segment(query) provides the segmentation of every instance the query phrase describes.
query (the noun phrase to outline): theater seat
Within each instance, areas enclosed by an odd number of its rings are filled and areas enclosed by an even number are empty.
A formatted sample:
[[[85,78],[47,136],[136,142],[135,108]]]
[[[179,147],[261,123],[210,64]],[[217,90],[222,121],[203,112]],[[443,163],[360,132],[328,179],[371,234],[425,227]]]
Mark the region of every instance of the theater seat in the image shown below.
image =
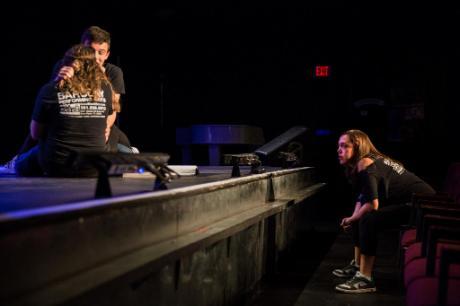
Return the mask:
[[[431,306],[460,305],[460,279],[456,276],[460,265],[460,248],[457,246],[450,246],[441,249],[441,255],[439,261],[439,269],[438,275],[428,276],[417,278],[412,281],[408,284],[406,296],[406,306]]]

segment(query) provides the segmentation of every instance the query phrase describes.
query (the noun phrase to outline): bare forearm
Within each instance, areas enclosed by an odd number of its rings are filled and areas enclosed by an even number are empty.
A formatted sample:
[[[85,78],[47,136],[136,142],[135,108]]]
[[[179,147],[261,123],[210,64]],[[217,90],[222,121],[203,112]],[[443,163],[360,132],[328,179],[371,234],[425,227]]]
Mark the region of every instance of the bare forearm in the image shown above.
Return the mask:
[[[360,205],[359,209],[355,210],[355,211],[352,216],[350,221],[354,222],[355,221],[359,220],[363,215],[374,210],[373,205],[372,207],[371,203],[366,203],[362,205]]]
[[[30,124],[30,135],[32,139],[33,140],[38,141],[44,134],[44,125],[34,120],[32,120]]]
[[[107,117],[107,127],[110,128],[112,127],[115,122],[117,114],[118,113],[114,112],[112,114]]]
[[[26,152],[36,145],[38,142],[37,140],[33,139],[31,135],[29,134],[22,145],[18,153],[18,154],[22,154]]]
[[[354,211],[352,215],[354,215],[358,213],[358,212],[361,208],[362,207],[361,202],[356,202]]]
[[[373,210],[377,210],[378,208],[378,199],[374,199],[372,202],[368,202],[364,204],[362,204],[359,202],[356,203],[354,212],[353,212],[352,216],[343,219],[341,223],[342,226],[346,227],[357,221],[365,214],[372,211]]]

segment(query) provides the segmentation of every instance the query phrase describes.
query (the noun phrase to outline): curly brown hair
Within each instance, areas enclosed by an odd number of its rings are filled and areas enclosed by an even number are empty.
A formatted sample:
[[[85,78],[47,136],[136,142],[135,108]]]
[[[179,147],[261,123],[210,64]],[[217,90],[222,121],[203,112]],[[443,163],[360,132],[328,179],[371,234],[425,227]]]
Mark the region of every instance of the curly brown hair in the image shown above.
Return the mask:
[[[62,62],[62,66],[69,66],[73,67],[74,71],[73,77],[60,81],[58,85],[60,90],[68,91],[73,93],[90,94],[96,99],[101,98],[101,87],[104,82],[110,86],[110,83],[101,68],[96,61],[95,52],[93,48],[81,44],[77,44],[72,47],[66,52]]]

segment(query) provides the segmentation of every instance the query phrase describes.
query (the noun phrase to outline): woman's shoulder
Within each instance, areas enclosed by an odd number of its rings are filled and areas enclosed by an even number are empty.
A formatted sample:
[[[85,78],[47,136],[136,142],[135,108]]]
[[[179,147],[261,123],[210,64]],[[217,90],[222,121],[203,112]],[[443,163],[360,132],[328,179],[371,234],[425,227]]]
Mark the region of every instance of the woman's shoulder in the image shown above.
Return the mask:
[[[367,169],[367,168],[373,164],[374,164],[375,160],[369,157],[364,157],[360,159],[357,164],[357,171],[360,172]]]
[[[40,97],[48,96],[52,95],[56,95],[56,94],[58,91],[56,84],[56,82],[52,81],[49,82],[44,84],[40,89],[38,95]]]
[[[48,90],[57,90],[57,84],[58,86],[57,82],[53,81],[50,81],[48,82],[44,84],[43,84],[41,88],[43,89],[44,88]]]

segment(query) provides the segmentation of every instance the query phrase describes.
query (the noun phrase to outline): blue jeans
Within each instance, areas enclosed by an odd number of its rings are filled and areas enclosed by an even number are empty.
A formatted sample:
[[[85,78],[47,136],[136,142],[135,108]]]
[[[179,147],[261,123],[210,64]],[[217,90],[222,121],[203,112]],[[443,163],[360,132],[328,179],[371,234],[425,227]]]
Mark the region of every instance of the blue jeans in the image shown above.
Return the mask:
[[[132,148],[125,145],[118,143],[117,146],[118,152],[125,153],[133,153]]]
[[[15,167],[16,173],[20,176],[43,176],[44,172],[39,163],[39,146],[37,145],[32,148],[26,152],[19,155],[18,156],[15,162]]]

